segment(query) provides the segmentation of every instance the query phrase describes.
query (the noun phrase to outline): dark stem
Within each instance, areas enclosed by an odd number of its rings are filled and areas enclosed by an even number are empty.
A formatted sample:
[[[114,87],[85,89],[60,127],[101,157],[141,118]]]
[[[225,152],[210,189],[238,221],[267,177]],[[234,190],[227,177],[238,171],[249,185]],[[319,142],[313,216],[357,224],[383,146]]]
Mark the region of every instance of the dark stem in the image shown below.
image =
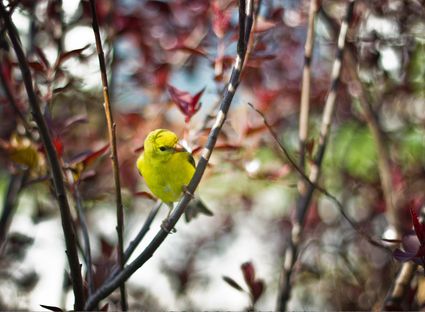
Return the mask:
[[[224,123],[228,111],[240,80],[241,70],[245,57],[247,45],[249,39],[250,31],[248,33],[248,37],[245,37],[245,29],[251,30],[253,9],[252,1],[248,1],[247,9],[245,13],[245,0],[240,0],[239,15],[245,17],[247,12],[251,19],[246,19],[247,24],[245,28],[245,18],[243,23],[241,22],[242,18],[240,18],[239,26],[244,30],[240,32],[238,43],[237,55],[230,79],[224,92],[220,108],[216,118],[215,126],[212,128],[193,177],[187,187],[187,191],[179,202],[169,218],[169,222],[165,226],[161,228],[153,239],[139,256],[114,277],[99,288],[86,302],[85,309],[89,310],[94,308],[98,302],[107,296],[123,283],[138,269],[148,260],[150,259],[174,227],[190,201],[204,173],[211,154],[213,151],[220,131]]]
[[[92,17],[92,27],[94,32],[102,80],[104,101],[104,106],[108,129],[109,142],[111,149],[110,157],[112,162],[113,172],[115,185],[116,205],[117,225],[116,229],[118,238],[118,262],[122,270],[124,266],[123,245],[124,217],[123,207],[121,194],[120,175],[116,139],[116,126],[114,122],[108,88],[107,72],[104,53],[103,51],[98,22],[97,18],[95,0],[90,0],[90,5]],[[125,283],[121,283],[120,287],[121,303],[121,307],[123,311],[128,310],[125,287]]]
[[[158,202],[151,210],[148,216],[139,232],[133,240],[132,240],[127,248],[124,253],[124,260],[126,264],[127,262],[137,247],[150,229],[150,227],[156,216],[163,202],[159,201]],[[113,277],[118,273],[120,272],[120,268],[118,267],[114,267],[108,279],[109,280]]]
[[[79,186],[77,182],[74,186],[74,195],[76,203],[78,217],[83,237],[84,245],[84,252],[87,271],[88,293],[90,296],[94,291],[93,275],[92,266],[92,260],[90,243],[89,234],[88,228],[84,212],[83,203],[81,195],[79,191]]]
[[[33,87],[33,82],[31,74],[25,54],[22,48],[18,33],[12,21],[10,16],[6,10],[3,2],[0,2],[0,15],[3,20],[17,57],[19,67],[22,73],[22,76],[27,93],[30,107],[35,121],[38,127],[44,148],[46,152],[55,190],[55,195],[59,205],[61,216],[62,226],[64,234],[66,246],[66,252],[69,262],[75,300],[74,307],[75,310],[82,310],[84,306],[83,286],[77,249],[75,235],[72,225],[72,218],[69,205],[66,194],[60,163],[55,149],[51,139],[50,134],[43,116],[40,109],[38,100]]]
[[[22,189],[25,182],[28,176],[28,170],[23,171],[25,172],[13,174],[10,177],[3,203],[3,209],[0,218],[0,251],[2,251],[3,244],[6,240],[7,233],[16,208],[19,194]]]

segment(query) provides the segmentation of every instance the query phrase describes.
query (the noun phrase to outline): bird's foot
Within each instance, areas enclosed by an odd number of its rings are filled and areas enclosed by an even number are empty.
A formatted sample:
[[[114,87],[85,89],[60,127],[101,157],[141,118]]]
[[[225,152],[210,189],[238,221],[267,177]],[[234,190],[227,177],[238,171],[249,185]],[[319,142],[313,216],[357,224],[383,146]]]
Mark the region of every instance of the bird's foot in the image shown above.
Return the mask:
[[[168,216],[166,219],[164,219],[161,225],[161,228],[166,232],[169,234],[176,233],[176,229],[174,228],[175,227],[171,228],[171,225],[169,221],[169,220]]]
[[[193,193],[188,190],[188,186],[184,185],[183,188],[183,193],[191,197],[191,199],[194,199],[195,197]]]

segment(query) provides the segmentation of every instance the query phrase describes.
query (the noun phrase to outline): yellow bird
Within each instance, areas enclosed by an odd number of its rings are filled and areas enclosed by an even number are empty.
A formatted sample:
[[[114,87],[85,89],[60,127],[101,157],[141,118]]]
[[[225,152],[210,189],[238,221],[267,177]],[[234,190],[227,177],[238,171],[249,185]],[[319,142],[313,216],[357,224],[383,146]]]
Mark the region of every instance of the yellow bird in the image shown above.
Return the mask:
[[[137,160],[137,167],[139,171],[152,193],[170,207],[170,213],[173,206],[173,202],[177,202],[189,183],[195,171],[195,161],[191,154],[179,144],[177,135],[171,131],[164,129],[156,129],[148,134],[144,142],[144,151]],[[203,204],[199,205],[201,202],[197,200],[197,209],[188,207],[185,213],[187,222],[199,212],[209,215],[213,215]]]

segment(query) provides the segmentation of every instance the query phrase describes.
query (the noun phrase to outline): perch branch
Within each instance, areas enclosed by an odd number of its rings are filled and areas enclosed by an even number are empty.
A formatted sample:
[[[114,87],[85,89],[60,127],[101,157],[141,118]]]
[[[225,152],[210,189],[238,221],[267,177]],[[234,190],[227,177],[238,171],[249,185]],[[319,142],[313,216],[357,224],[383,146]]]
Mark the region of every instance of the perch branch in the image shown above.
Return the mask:
[[[83,286],[77,249],[75,235],[72,225],[72,218],[64,184],[60,163],[48,129],[45,121],[40,109],[37,97],[34,90],[32,77],[26,57],[21,45],[18,32],[10,17],[2,1],[0,1],[0,15],[4,22],[4,25],[14,48],[28,97],[30,107],[35,121],[39,129],[40,134],[47,156],[55,190],[55,195],[59,205],[63,230],[65,239],[66,251],[70,268],[73,290],[75,299],[74,310],[82,310],[84,306]]]
[[[337,92],[340,81],[340,77],[343,55],[348,27],[352,17],[355,0],[350,0],[347,6],[345,16],[341,24],[337,45],[336,59],[333,65],[331,77],[331,84],[329,93],[326,99],[320,133],[318,151],[315,157],[311,172],[309,178],[314,184],[318,181],[321,164],[323,159],[327,144],[330,128],[334,114]],[[310,184],[304,194],[300,194],[297,203],[295,220],[290,235],[289,244],[285,251],[283,268],[280,283],[277,307],[278,311],[286,311],[288,302],[291,294],[292,286],[291,278],[294,266],[298,256],[298,251],[301,239],[305,218],[315,189],[315,185]]]
[[[240,0],[239,5],[239,38],[237,48],[237,56],[232,71],[229,82],[225,90],[219,110],[214,125],[209,133],[208,140],[204,148],[194,174],[187,188],[187,191],[182,198],[173,211],[165,228],[161,228],[156,235],[140,255],[113,278],[98,289],[93,295],[89,297],[86,303],[85,309],[89,310],[95,307],[98,302],[107,296],[115,289],[124,282],[139,268],[148,260],[152,257],[154,253],[166,238],[184,212],[185,208],[192,198],[192,195],[195,191],[204,173],[212,152],[214,148],[220,131],[224,123],[234,95],[239,84],[242,66],[245,58],[247,45],[251,31],[252,24],[253,2],[249,0],[247,6],[244,0]]]
[[[94,32],[102,80],[104,101],[104,106],[108,129],[109,143],[111,147],[111,151],[110,156],[112,163],[115,186],[116,204],[117,227],[118,245],[118,263],[121,269],[124,267],[123,242],[124,213],[121,194],[120,175],[116,139],[116,125],[114,122],[111,106],[108,88],[107,72],[104,54],[101,41],[99,27],[96,12],[95,0],[90,0],[90,5],[92,17],[92,27]],[[125,288],[125,283],[120,284],[121,304],[122,311],[126,311],[128,307]]]

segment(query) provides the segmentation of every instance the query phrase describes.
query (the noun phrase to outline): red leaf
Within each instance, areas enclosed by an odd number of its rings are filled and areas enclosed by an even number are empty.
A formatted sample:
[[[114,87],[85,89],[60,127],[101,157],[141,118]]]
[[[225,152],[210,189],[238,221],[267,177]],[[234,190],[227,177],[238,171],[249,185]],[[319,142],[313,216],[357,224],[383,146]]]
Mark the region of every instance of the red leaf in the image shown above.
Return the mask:
[[[170,66],[167,64],[161,64],[154,72],[154,79],[155,85],[157,88],[162,90],[166,85],[167,84],[170,72]]]
[[[99,157],[104,154],[109,147],[109,144],[107,144],[105,145],[99,149],[87,155],[82,161],[85,167],[86,166],[90,165],[91,163]]]
[[[235,281],[231,278],[226,276],[222,276],[223,280],[228,284],[235,289],[239,291],[244,291],[242,287]]]
[[[255,279],[255,269],[252,263],[250,262],[246,262],[241,265],[241,269],[243,273],[244,278],[247,284],[250,287],[250,289],[253,284]]]
[[[28,62],[28,64],[32,70],[33,69],[36,72],[44,74],[46,73],[46,67],[42,64],[38,62],[34,62],[36,61],[32,62]]]
[[[63,310],[61,308],[53,306],[45,305],[40,304],[40,306],[48,310],[58,312],[62,312]]]
[[[254,33],[258,33],[267,31],[275,27],[277,23],[261,19],[257,19],[255,26],[255,27],[253,30]]]
[[[415,232],[418,238],[421,245],[425,245],[425,232],[424,225],[420,223],[420,222],[416,213],[413,207],[411,206],[409,206],[409,208],[413,224]]]
[[[226,8],[220,8],[218,4],[218,1],[214,1],[211,6],[214,15],[213,22],[213,30],[217,37],[221,38],[225,37],[224,36],[228,31],[229,25],[230,27],[231,14],[230,10],[226,10]]]
[[[177,105],[180,110],[185,116],[185,122],[189,122],[193,115],[200,109],[201,105],[199,101],[202,95],[205,90],[205,87],[193,96],[189,93],[185,91],[180,90],[168,84],[168,90],[171,98],[173,102]]]
[[[66,52],[62,53],[57,60],[55,66],[56,69],[58,67],[67,60],[75,56],[80,56],[84,50],[86,50],[89,46],[90,48],[90,44],[88,44],[82,48],[76,49]]]
[[[35,49],[35,51],[38,57],[46,69],[50,67],[50,64],[46,57],[44,53],[40,48],[36,46]]]
[[[63,153],[63,148],[64,150],[63,143],[60,137],[56,137],[53,139],[53,143],[57,153],[59,157],[62,157]]]
[[[181,51],[196,55],[204,57],[208,59],[208,57],[207,52],[200,48],[194,48],[186,46],[182,44],[180,44],[172,48],[168,49],[168,51]]]
[[[264,288],[264,283],[262,280],[258,280],[256,281],[255,281],[251,289],[251,294],[253,297],[253,301],[254,303],[259,299],[263,292],[265,287]]]
[[[140,153],[144,151],[144,145],[140,145],[142,146],[137,147],[133,150],[135,154],[136,153]]]

